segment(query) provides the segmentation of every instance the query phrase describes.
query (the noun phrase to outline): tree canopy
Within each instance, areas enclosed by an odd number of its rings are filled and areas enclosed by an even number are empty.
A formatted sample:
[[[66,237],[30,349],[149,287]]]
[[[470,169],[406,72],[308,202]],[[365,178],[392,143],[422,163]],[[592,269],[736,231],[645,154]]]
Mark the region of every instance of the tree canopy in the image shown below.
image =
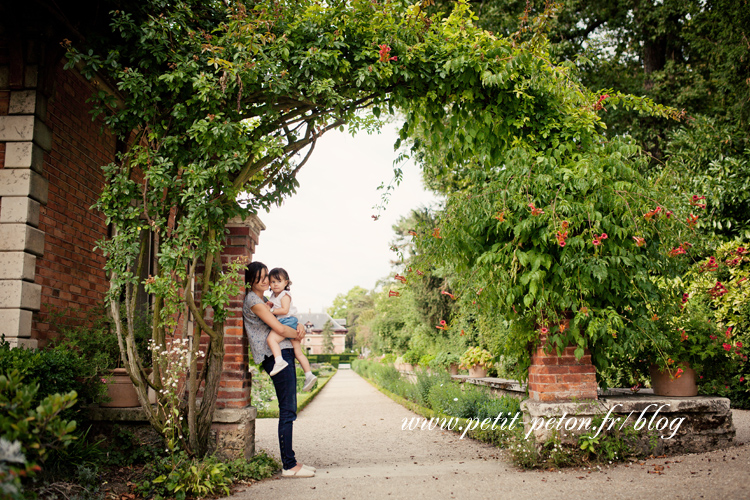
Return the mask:
[[[422,234],[441,240],[456,251],[457,266],[480,265],[487,280],[498,266],[516,266],[519,283],[505,296],[497,289],[493,305],[507,315],[514,304],[525,319],[543,321],[591,300],[604,272],[599,249],[578,257],[570,248],[582,250],[596,230],[611,233],[610,269],[624,283],[650,269],[665,268],[665,251],[654,227],[633,222],[654,206],[646,180],[638,174],[639,150],[628,138],[606,136],[605,110],[626,108],[643,115],[675,119],[679,114],[648,99],[615,92],[593,93],[580,83],[572,64],[556,61],[544,33],[553,11],[529,19],[518,36],[495,35],[478,27],[467,2],[459,1],[447,15],[428,16],[420,3],[362,0],[325,4],[319,2],[152,0],[125,4],[112,13],[112,33],[91,49],[69,47],[69,64],[88,76],[98,73],[114,81],[121,94],[121,106],[101,92],[98,110],[122,141],[118,161],[104,167],[107,183],[97,205],[115,229],[112,238],[101,243],[112,280],[111,309],[118,317],[123,287],[128,320],[132,320],[145,254],[143,231],[151,232],[157,244],[157,266],[143,284],[154,297],[154,340],[162,345],[177,322],[195,318],[186,447],[196,453],[204,453],[224,352],[222,333],[230,297],[236,294],[240,261],[223,268],[220,257],[228,220],[272,206],[294,192],[297,176],[322,133],[337,127],[375,129],[385,114],[403,116],[400,141],[406,141],[432,177],[478,188],[474,197],[457,191],[451,202],[453,213],[477,226],[446,223]],[[119,332],[125,362],[144,400],[147,380],[131,342],[132,332]],[[596,300],[597,316],[634,316],[612,297]],[[570,220],[571,244],[567,251],[554,247],[554,236],[563,220]],[[197,370],[199,338],[204,332],[211,339],[202,372]],[[563,276],[585,258],[589,273],[583,282]],[[584,346],[613,344],[600,335],[589,338],[579,331],[575,341]],[[639,257],[633,236],[648,238],[650,262]],[[541,286],[543,269],[560,277],[553,288]],[[511,223],[504,226],[491,217],[504,208]],[[158,415],[149,414],[153,424],[162,430]],[[528,217],[536,208],[547,214],[543,217]],[[196,399],[201,382],[205,384],[203,400]]]

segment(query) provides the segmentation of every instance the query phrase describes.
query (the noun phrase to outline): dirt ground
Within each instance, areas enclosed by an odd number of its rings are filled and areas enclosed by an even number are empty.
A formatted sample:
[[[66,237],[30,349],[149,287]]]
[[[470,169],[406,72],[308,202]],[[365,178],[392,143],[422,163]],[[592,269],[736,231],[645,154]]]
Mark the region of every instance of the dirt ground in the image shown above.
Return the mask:
[[[560,471],[524,471],[512,466],[501,449],[446,431],[401,431],[403,418],[410,418],[415,415],[386,397],[351,370],[341,369],[295,422],[294,447],[298,461],[318,467],[316,477],[307,479],[271,478],[252,485],[234,494],[231,500],[326,499],[487,499],[510,498],[517,500],[546,498],[607,499],[750,499],[750,446],[744,446],[750,439],[750,411],[733,410],[733,418],[737,429],[736,446],[725,450],[646,460],[641,462],[590,469],[577,468]],[[256,445],[278,458],[277,419],[259,419],[256,423]]]

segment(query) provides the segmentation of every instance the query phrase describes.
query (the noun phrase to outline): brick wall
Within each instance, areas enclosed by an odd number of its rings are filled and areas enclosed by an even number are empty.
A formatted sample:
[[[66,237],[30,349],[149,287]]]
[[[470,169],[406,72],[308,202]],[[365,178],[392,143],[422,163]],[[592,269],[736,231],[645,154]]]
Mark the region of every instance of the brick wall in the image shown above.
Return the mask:
[[[49,182],[48,204],[41,208],[39,229],[46,233],[44,257],[37,260],[35,282],[42,285],[41,310],[35,314],[32,326],[32,338],[40,339],[40,345],[56,333],[51,330],[49,313],[57,309],[67,310],[67,315],[82,318],[102,304],[108,285],[103,269],[105,260],[100,250],[93,250],[97,242],[108,234],[103,214],[89,209],[99,197],[104,181],[100,167],[112,161],[115,151],[115,139],[111,133],[102,131],[101,120],[91,121],[90,105],[85,102],[92,92],[91,87],[73,72],[64,70],[61,63],[56,69],[54,90],[48,101],[47,123],[53,134],[52,152],[45,154],[44,173]]]
[[[590,354],[587,350],[579,361],[574,356],[575,347],[567,347],[559,357],[554,349],[551,353],[547,353],[541,347],[532,353],[531,365],[529,369],[529,395],[532,400],[544,402],[560,401],[576,399],[597,399],[597,386],[595,374],[595,368],[592,363]]]

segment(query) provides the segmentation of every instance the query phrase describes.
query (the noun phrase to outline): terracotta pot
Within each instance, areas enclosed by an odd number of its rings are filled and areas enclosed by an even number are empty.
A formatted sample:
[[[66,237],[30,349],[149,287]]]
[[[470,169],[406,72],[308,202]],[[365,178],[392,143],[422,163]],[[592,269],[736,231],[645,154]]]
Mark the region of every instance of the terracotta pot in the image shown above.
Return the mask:
[[[487,375],[487,370],[485,367],[478,365],[474,365],[473,367],[469,368],[469,377],[472,378],[485,378]]]
[[[674,373],[678,367],[683,369],[683,373],[678,378],[672,378],[669,372],[663,372],[655,365],[650,365],[651,383],[655,395],[663,396],[686,397],[697,396],[696,372],[690,367],[688,363],[676,363],[672,373]]]
[[[458,375],[458,364],[454,363],[451,363],[448,369],[449,373],[452,375]]]
[[[99,406],[106,407],[117,408],[138,407],[140,405],[135,388],[127,372],[124,368],[117,368],[112,371],[112,379],[107,385],[107,392],[111,401],[107,403],[103,403]]]

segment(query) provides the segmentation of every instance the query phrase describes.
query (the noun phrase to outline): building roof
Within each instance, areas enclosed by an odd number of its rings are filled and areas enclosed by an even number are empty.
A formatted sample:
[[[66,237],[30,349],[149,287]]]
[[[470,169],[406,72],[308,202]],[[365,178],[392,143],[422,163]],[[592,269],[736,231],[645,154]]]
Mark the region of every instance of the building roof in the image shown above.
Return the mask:
[[[326,313],[297,313],[296,316],[298,319],[300,324],[304,325],[309,322],[313,323],[312,330],[322,331],[326,322],[331,320],[333,332],[344,333],[348,332],[348,329],[342,326]]]

